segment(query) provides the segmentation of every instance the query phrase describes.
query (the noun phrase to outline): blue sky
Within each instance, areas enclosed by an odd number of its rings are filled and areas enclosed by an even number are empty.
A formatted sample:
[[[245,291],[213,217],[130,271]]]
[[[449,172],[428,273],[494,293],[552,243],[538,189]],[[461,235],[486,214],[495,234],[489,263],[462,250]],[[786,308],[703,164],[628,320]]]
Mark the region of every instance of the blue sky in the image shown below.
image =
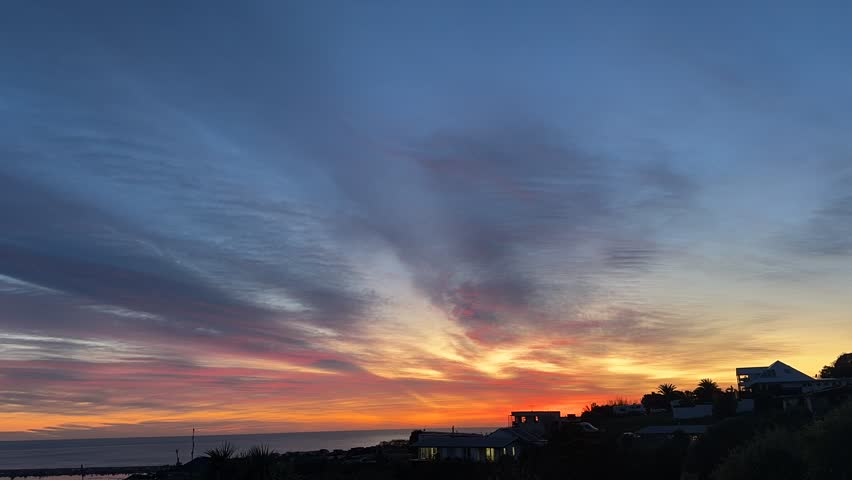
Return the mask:
[[[306,412],[322,401],[328,428],[389,425],[378,410],[390,406],[405,412],[394,425],[446,422],[488,423],[514,404],[538,403],[570,411],[612,395],[637,395],[666,380],[685,384],[709,375],[728,383],[739,363],[769,364],[778,357],[810,372],[847,349],[852,230],[850,127],[849,7],[840,2],[809,8],[791,2],[693,7],[677,4],[458,2],[283,2],[29,2],[7,6],[0,30],[0,268],[0,410],[19,415],[7,436],[169,432],[205,420],[211,429],[306,429],[298,414],[276,418],[275,408]],[[237,385],[248,393],[243,406],[213,400]],[[472,407],[510,388],[505,404]]]

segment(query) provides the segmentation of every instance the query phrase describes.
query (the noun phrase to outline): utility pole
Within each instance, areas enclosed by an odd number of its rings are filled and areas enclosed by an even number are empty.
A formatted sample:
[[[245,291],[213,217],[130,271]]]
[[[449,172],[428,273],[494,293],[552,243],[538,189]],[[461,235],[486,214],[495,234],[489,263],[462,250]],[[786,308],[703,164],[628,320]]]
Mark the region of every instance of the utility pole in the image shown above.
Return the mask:
[[[195,428],[193,428],[192,431],[192,441],[191,458],[191,462],[194,458],[195,438]]]

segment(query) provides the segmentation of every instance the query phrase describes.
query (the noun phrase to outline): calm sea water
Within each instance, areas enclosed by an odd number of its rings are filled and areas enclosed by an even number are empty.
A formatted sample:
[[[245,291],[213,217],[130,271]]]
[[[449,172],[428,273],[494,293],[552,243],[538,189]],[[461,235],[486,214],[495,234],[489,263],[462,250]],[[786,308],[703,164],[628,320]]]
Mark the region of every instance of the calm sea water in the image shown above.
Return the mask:
[[[85,480],[124,480],[130,475],[86,475]],[[29,477],[25,480],[80,480],[79,474],[74,476],[53,476],[33,477]]]
[[[175,464],[175,450],[179,449],[182,462],[190,461],[191,436],[176,437],[159,437],[59,440],[0,441],[0,469],[49,468],[63,468],[84,466],[135,466]],[[412,429],[378,430],[237,435],[196,436],[195,457],[203,456],[205,451],[228,441],[241,450],[253,445],[266,444],[278,452],[345,449],[362,446],[372,446],[384,441],[408,438]],[[495,428],[456,429],[467,432],[488,433]],[[97,477],[106,480],[113,477]]]

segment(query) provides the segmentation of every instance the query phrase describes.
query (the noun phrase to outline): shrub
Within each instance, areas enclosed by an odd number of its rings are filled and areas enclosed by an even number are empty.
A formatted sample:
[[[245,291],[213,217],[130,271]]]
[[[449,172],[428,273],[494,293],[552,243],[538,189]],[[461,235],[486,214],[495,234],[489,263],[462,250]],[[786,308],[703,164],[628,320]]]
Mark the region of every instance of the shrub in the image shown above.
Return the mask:
[[[852,478],[852,426],[852,402],[831,412],[822,420],[818,421],[804,429],[802,436],[805,447],[805,455],[809,466],[810,478],[817,479],[847,479]]]
[[[273,478],[278,457],[278,453],[267,445],[263,444],[250,447],[242,456],[247,466],[247,478],[254,480],[267,480]]]
[[[710,427],[704,436],[695,443],[689,453],[687,461],[687,471],[699,474],[699,478],[705,479],[730,452],[752,439],[759,427],[759,420],[752,416],[739,416],[726,419]]]
[[[221,445],[208,450],[204,453],[215,463],[222,463],[227,460],[233,457],[236,452],[236,448],[229,442],[225,441]]]
[[[739,448],[724,460],[711,477],[715,480],[800,480],[806,477],[807,468],[802,450],[801,434],[784,430],[773,430],[762,434],[749,444]]]

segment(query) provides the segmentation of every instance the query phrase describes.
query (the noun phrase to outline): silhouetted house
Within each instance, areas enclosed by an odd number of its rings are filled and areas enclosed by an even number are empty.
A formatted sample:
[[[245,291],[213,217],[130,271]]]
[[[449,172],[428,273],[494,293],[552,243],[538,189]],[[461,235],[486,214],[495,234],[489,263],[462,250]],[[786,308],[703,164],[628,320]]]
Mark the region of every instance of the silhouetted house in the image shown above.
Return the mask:
[[[581,420],[582,419],[575,414],[567,414],[564,416],[560,417],[560,423],[564,424],[565,423],[571,423],[580,422]]]
[[[757,378],[770,367],[763,367],[742,367],[736,368],[736,373],[738,386],[738,390],[741,394],[750,392],[750,386],[751,381]]]
[[[670,402],[671,406],[672,417],[679,420],[690,419],[703,418],[712,416],[713,412],[713,404],[693,404],[689,402],[685,404],[680,400],[674,400]]]
[[[803,396],[804,406],[813,413],[817,415],[822,415],[833,408],[852,401],[852,379],[823,379],[831,381],[825,382],[819,382],[819,388],[806,389]]]
[[[711,403],[701,403],[695,404],[690,401],[674,400],[670,402],[671,406],[671,413],[673,418],[677,420],[699,419],[712,417],[714,413],[714,405]],[[751,398],[738,398],[736,406],[736,414],[751,412],[754,411],[754,400]]]
[[[768,367],[758,367],[736,368],[738,385],[741,396],[754,395],[761,393],[767,393],[775,396],[780,395],[801,393],[803,388],[807,386],[812,386],[818,380],[780,361],[776,361]]]
[[[671,438],[680,433],[688,436],[693,440],[706,433],[707,425],[665,425],[663,426],[649,426],[642,428],[634,433],[640,438],[644,439],[661,440]]]
[[[638,404],[624,405],[617,405],[613,406],[613,414],[616,416],[630,416],[645,415],[646,413],[645,409],[642,405],[637,403]]]
[[[505,457],[516,458],[524,448],[535,445],[541,445],[547,442],[541,438],[529,432],[516,428],[501,428],[487,435],[458,433],[436,432],[420,432],[412,446],[417,448],[417,460],[456,460],[476,462],[493,462]]]
[[[767,367],[736,368],[740,399],[754,399],[755,408],[759,410],[778,408],[786,410],[797,409],[806,409],[814,413],[821,413],[832,406],[850,398],[849,391],[852,386],[852,379],[816,379],[780,361],[777,361]]]
[[[538,435],[543,437],[552,432],[556,431],[562,421],[574,421],[567,418],[563,419],[560,411],[513,411],[509,416],[509,426]]]

